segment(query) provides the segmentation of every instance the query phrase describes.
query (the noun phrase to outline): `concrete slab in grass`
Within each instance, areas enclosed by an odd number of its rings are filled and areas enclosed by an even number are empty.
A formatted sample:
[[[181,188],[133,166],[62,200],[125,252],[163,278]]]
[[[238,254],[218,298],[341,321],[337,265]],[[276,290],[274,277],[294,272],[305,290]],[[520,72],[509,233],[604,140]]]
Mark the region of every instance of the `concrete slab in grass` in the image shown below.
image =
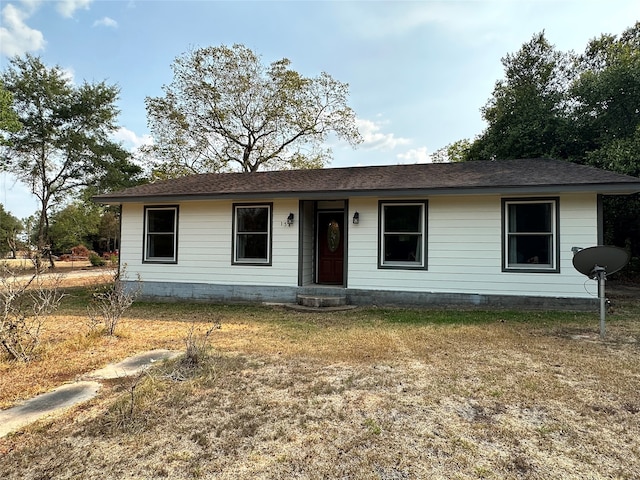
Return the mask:
[[[47,416],[60,413],[66,409],[71,407],[81,402],[87,401],[94,398],[101,386],[100,383],[93,381],[83,381],[61,386],[50,392],[38,396],[28,400],[21,404],[6,410],[0,411],[0,438],[25,426]]]
[[[85,376],[81,381],[61,386],[50,392],[35,397],[7,410],[0,411],[0,438],[42,418],[60,413],[73,406],[91,399],[95,397],[102,384],[95,380],[111,379],[135,375],[157,362],[178,356],[181,352],[166,350],[154,350],[130,357],[118,363],[110,364],[103,368],[92,372]]]
[[[107,365],[103,368],[94,371],[84,376],[85,379],[112,379],[134,375],[148,368],[157,362],[177,357],[182,352],[159,349],[142,353],[128,358],[120,362]]]

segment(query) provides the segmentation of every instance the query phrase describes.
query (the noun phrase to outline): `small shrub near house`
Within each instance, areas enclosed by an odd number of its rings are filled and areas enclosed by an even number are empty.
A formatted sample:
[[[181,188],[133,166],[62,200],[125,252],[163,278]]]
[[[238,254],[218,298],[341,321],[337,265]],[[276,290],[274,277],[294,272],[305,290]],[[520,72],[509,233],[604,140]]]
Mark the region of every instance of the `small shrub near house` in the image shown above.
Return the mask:
[[[111,336],[116,335],[116,329],[120,323],[124,312],[131,306],[141,290],[141,281],[139,276],[134,287],[128,286],[123,279],[126,278],[126,265],[123,265],[120,271],[116,271],[113,276],[113,281],[106,285],[101,287],[94,293],[91,301],[88,306],[89,326],[92,330],[96,330],[101,323],[104,327],[104,334]]]
[[[182,362],[185,366],[192,367],[196,367],[202,365],[209,357],[211,348],[210,343],[210,337],[214,330],[218,330],[222,327],[220,319],[214,319],[209,325],[204,333],[200,332],[196,329],[196,321],[192,320],[191,325],[189,329],[185,340],[186,348]]]

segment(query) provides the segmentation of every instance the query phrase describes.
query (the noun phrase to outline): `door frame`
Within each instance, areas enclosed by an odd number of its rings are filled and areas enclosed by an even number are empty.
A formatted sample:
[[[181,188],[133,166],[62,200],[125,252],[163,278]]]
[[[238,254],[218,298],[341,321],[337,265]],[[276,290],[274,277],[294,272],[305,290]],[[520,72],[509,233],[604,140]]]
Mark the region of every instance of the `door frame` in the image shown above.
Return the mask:
[[[337,208],[317,209],[317,202],[314,214],[314,283],[317,285],[332,285],[338,287],[347,287],[348,243],[348,200],[342,200],[345,205],[341,208]],[[335,284],[321,283],[319,280],[320,257],[319,238],[320,229],[319,228],[319,218],[321,213],[333,213],[342,214],[343,218],[343,231],[341,232],[343,244],[343,259],[342,284]]]

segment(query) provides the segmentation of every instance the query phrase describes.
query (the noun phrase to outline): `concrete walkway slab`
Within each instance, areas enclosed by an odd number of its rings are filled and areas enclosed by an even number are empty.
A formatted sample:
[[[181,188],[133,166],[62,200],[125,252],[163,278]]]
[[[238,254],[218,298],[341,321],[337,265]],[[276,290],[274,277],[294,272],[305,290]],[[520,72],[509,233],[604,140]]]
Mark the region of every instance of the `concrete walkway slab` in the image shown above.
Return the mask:
[[[0,411],[0,438],[18,430],[27,425],[45,417],[61,413],[68,408],[91,399],[95,397],[102,385],[96,380],[111,379],[134,375],[150,367],[153,363],[179,356],[181,352],[159,349],[132,356],[118,363],[110,364],[103,368],[92,372],[85,376],[81,381],[61,386],[50,392],[35,397],[7,410]]]
[[[0,412],[0,438],[27,425],[47,416],[55,413],[59,413],[81,402],[87,401],[93,398],[101,387],[100,383],[93,381],[83,381],[70,384],[64,385],[50,392],[38,396],[26,401],[22,404]]]
[[[181,352],[159,349],[132,356],[118,363],[110,364],[101,369],[93,371],[82,378],[86,379],[112,379],[134,375],[150,367],[156,362],[173,358],[179,355]]]

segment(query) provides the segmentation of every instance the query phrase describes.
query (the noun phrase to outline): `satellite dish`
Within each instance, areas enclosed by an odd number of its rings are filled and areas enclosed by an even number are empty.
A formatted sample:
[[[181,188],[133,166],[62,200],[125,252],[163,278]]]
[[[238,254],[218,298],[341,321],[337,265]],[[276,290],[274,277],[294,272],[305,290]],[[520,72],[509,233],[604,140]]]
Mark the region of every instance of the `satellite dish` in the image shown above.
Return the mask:
[[[605,333],[606,302],[605,291],[605,282],[607,274],[612,274],[620,270],[627,264],[630,259],[630,254],[625,250],[617,247],[609,246],[595,246],[579,250],[574,255],[573,260],[573,264],[576,270],[592,279],[597,279],[599,283],[598,294],[600,301],[600,337],[604,339]]]
[[[612,246],[595,246],[580,250],[573,256],[573,264],[576,270],[592,279],[597,277],[596,267],[603,268],[608,276],[620,270],[627,264],[630,259],[629,253],[624,249]]]

